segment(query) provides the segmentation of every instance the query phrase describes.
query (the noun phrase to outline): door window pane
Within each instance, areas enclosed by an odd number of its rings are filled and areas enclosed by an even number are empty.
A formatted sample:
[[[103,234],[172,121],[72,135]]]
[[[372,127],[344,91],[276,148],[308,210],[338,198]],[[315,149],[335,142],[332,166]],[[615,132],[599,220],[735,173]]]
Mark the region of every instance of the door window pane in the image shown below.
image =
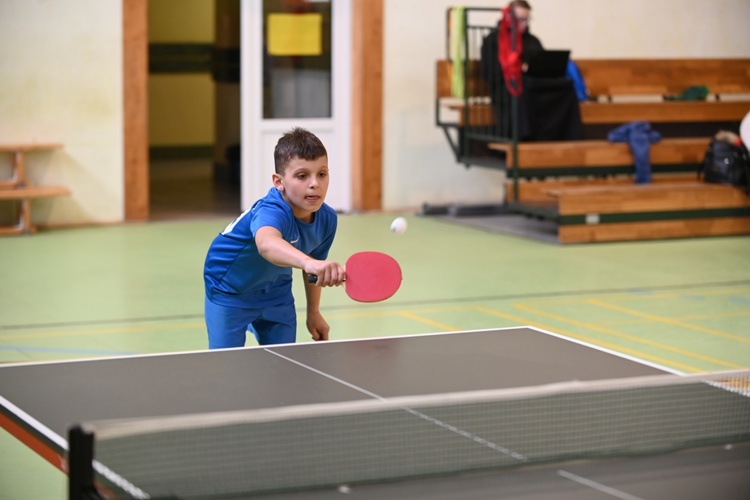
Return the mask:
[[[264,119],[283,118],[331,118],[331,0],[263,0],[263,51],[263,115]]]

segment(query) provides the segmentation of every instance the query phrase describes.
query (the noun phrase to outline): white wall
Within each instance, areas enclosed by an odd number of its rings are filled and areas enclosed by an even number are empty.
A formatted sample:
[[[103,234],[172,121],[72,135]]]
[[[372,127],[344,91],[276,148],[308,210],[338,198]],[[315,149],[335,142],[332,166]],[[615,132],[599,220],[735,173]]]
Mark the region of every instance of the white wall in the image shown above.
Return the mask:
[[[120,0],[50,0],[44,1],[0,0],[0,131],[0,143],[61,142],[65,149],[52,153],[35,153],[27,157],[27,177],[31,182],[68,185],[74,193],[71,199],[40,200],[35,202],[34,220],[42,220],[46,224],[74,224],[92,222],[118,222],[124,218],[123,195],[122,17]],[[10,157],[4,153],[0,159],[0,179],[9,174]]]
[[[454,203],[497,203],[503,199],[502,183],[503,173],[476,167],[468,169],[456,163],[442,131],[436,127],[434,114],[435,60],[445,59],[446,8],[459,5],[502,8],[507,2],[479,0],[464,3],[447,0],[385,0],[384,39],[384,210],[418,209],[425,202],[436,205]],[[529,0],[533,8],[531,29],[547,48],[571,48],[573,58],[750,57],[750,0],[565,0]]]

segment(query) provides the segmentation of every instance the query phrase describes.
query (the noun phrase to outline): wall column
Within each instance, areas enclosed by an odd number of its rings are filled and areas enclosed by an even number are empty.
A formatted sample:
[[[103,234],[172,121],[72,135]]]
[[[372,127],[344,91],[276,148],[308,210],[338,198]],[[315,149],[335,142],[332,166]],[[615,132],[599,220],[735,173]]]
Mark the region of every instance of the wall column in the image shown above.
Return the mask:
[[[123,123],[124,151],[124,209],[126,221],[136,221],[147,220],[149,216],[149,168],[148,145],[148,0],[122,0],[123,29],[123,102],[124,106]]]

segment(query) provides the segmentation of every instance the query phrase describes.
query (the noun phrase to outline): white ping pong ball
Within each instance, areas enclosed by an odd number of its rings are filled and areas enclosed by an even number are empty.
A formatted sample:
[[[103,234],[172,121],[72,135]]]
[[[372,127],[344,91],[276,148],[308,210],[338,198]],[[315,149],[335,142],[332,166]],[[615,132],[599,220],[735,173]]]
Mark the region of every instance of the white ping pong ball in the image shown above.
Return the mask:
[[[408,227],[408,224],[405,218],[401,217],[397,217],[391,224],[390,228],[393,233],[400,235],[405,233]]]

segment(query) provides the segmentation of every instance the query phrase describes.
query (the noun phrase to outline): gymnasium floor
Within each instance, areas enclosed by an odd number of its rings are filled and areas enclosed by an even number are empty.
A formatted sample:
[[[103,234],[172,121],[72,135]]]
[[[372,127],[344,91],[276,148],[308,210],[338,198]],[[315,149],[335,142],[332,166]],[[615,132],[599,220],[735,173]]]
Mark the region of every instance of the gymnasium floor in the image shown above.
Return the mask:
[[[342,260],[359,249],[389,252],[401,262],[405,280],[397,295],[385,303],[365,305],[352,302],[340,288],[324,290],[322,308],[334,338],[359,338],[530,325],[589,342],[686,373],[750,367],[750,237],[739,237],[564,246],[499,234],[406,213],[411,227],[403,237],[390,234],[389,223],[397,214],[342,215],[331,258]],[[0,238],[0,362],[9,363],[204,349],[202,264],[209,242],[233,217],[221,199],[213,198],[199,210],[175,209],[157,195],[153,222],[43,231],[31,237]],[[65,499],[66,477],[0,429],[0,497],[7,499]],[[304,295],[300,284],[294,284],[300,318],[299,342],[309,341],[304,326]]]

